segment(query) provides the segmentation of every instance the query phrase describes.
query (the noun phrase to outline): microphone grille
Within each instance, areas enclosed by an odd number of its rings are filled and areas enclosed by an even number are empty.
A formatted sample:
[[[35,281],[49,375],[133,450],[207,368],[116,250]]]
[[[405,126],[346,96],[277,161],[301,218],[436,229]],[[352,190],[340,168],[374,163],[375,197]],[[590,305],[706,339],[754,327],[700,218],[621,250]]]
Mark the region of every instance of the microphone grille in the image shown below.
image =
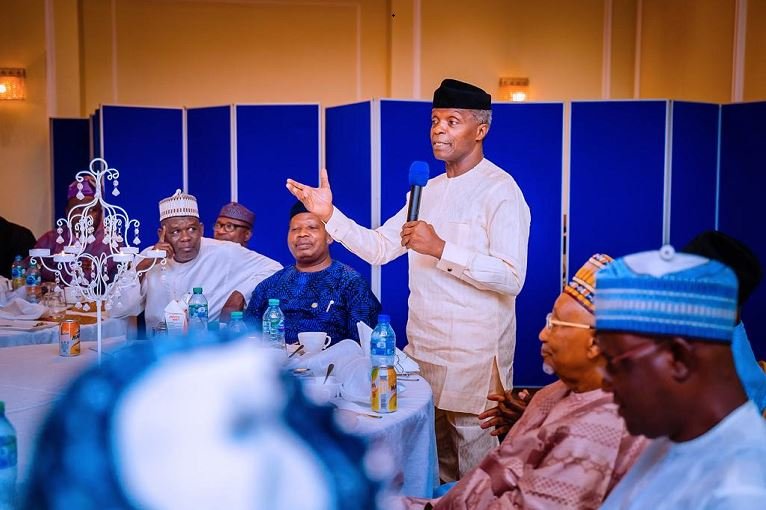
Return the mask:
[[[409,169],[409,182],[410,186],[420,186],[422,187],[426,185],[428,181],[430,173],[430,168],[427,162],[421,161],[413,161]]]

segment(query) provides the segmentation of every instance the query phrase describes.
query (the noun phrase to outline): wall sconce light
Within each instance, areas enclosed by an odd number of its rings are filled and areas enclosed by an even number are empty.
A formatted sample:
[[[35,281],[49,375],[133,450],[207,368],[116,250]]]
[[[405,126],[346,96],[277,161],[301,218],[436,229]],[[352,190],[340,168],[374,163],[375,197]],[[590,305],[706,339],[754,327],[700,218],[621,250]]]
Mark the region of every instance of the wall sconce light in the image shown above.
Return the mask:
[[[502,100],[517,102],[522,102],[528,100],[529,90],[529,78],[511,77],[501,77],[499,81],[499,95]]]
[[[21,68],[0,68],[0,100],[21,100],[25,99],[25,78],[26,76],[25,69]]]

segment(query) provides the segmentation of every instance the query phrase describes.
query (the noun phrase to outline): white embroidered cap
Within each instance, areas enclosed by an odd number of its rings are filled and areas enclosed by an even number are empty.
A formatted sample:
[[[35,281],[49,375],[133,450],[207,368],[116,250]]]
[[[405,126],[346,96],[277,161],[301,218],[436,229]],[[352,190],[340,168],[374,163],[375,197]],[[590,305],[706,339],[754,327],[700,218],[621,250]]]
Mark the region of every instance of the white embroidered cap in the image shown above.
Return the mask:
[[[160,221],[173,217],[183,217],[190,216],[199,218],[197,199],[192,195],[184,193],[178,188],[172,196],[162,199],[159,203]]]

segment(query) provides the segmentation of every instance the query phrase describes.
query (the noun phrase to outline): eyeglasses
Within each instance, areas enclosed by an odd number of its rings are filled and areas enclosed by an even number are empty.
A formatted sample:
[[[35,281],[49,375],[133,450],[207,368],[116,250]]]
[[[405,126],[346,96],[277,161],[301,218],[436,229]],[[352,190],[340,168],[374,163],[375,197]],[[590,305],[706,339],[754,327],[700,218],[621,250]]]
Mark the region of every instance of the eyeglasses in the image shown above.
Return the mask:
[[[225,232],[230,233],[234,232],[238,228],[248,229],[251,227],[244,225],[239,225],[231,223],[223,223],[217,222],[213,225],[215,230],[222,230]]]
[[[605,370],[611,373],[615,373],[622,362],[628,359],[636,359],[648,355],[664,345],[662,342],[652,342],[637,346],[614,356],[610,356],[602,351],[602,355],[605,361],[606,361]]]
[[[549,312],[546,316],[546,329],[551,330],[555,326],[565,327],[569,327],[581,329],[595,329],[595,327],[590,325],[579,323],[575,323],[557,320],[552,318],[553,314]]]

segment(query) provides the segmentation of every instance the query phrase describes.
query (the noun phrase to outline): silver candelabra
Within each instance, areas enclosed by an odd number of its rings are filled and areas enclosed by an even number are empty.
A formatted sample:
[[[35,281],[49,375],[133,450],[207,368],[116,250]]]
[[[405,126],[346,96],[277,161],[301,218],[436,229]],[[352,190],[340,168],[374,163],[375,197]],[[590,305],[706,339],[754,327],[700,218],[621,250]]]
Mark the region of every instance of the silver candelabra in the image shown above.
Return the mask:
[[[96,302],[97,326],[97,351],[100,364],[102,349],[102,308],[109,311],[115,303],[120,304],[122,289],[136,282],[140,275],[152,269],[159,259],[164,265],[166,254],[164,250],[149,250],[142,254],[138,252],[140,221],[130,218],[124,208],[111,204],[104,199],[104,186],[107,181],[113,183],[112,196],[119,195],[119,170],[110,167],[103,158],[95,158],[90,162],[89,169],[77,173],[75,178],[78,190],[77,198],[82,201],[85,197],[83,190],[85,180],[96,188],[92,200],[72,207],[65,218],[59,218],[56,222],[58,236],[56,242],[62,249],[51,255],[50,249],[32,249],[29,253],[32,260],[38,259],[43,267],[54,274],[57,285],[71,288],[77,300],[75,306],[89,312],[89,305],[80,303],[81,299]],[[86,250],[97,241],[96,235],[98,227],[89,213],[100,206],[102,212],[100,221],[104,231],[102,243],[109,248],[96,255],[90,253]],[[137,269],[138,264],[145,259],[151,259],[151,264],[142,270]],[[110,276],[109,267],[111,263],[115,263],[115,271]],[[128,237],[132,229],[133,235],[132,243]],[[51,258],[53,265],[48,265]]]

